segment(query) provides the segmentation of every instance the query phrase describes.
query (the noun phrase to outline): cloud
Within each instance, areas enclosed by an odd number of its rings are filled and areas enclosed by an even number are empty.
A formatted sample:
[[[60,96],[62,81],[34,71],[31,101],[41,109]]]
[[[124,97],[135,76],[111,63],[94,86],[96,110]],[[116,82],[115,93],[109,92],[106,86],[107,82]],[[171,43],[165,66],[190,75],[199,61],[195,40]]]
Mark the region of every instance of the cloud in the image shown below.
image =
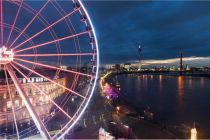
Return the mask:
[[[162,66],[160,65],[173,66],[171,65],[179,66],[180,60],[180,58],[172,58],[172,59],[156,60],[143,60],[142,63],[144,66]],[[206,66],[210,65],[210,57],[200,57],[192,56],[190,57],[184,57],[183,60],[183,64],[187,64],[191,66],[191,67],[196,66],[201,66],[202,63],[202,66]],[[138,61],[133,61],[132,63],[138,64]]]
[[[138,1],[120,2],[112,2],[108,1],[102,2],[91,2],[85,2],[92,18],[98,34],[101,56],[101,62],[105,64],[108,63],[123,63],[136,60],[138,59],[137,47],[139,43],[143,46],[142,55],[142,59],[148,60],[149,59],[159,60],[175,58],[179,57],[179,53],[180,51],[184,52],[185,57],[195,56],[200,57],[208,57],[210,50],[210,42],[209,38],[210,34],[210,28],[209,23],[210,19],[209,2],[202,2],[178,1],[168,2],[170,1],[162,2],[153,1],[147,2]]]

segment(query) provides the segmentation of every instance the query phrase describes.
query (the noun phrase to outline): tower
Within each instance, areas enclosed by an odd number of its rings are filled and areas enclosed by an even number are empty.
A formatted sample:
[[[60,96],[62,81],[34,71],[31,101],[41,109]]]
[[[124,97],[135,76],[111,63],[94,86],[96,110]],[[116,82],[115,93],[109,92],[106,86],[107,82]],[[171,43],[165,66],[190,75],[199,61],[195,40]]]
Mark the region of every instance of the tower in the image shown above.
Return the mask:
[[[179,67],[180,75],[182,75],[183,67],[183,55],[181,51],[180,56],[180,63]]]
[[[141,71],[141,65],[142,67],[141,58],[141,53],[142,49],[140,45],[139,44],[138,50],[139,60],[138,71]]]

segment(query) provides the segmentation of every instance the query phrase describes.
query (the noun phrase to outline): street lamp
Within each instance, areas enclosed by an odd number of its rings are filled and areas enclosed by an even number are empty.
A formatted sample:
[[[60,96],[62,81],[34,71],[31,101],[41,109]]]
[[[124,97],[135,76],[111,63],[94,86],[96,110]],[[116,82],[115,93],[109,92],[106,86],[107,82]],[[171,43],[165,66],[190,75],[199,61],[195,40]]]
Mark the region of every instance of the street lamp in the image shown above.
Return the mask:
[[[120,106],[118,106],[116,107],[117,111],[120,111]]]

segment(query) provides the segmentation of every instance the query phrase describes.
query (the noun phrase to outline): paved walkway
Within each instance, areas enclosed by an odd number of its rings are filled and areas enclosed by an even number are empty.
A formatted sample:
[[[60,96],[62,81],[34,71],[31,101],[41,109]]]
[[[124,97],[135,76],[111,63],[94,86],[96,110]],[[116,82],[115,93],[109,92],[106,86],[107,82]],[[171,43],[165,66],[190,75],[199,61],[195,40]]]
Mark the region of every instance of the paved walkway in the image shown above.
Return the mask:
[[[110,122],[116,122],[117,124],[121,124],[120,129],[121,129],[125,126],[129,126],[129,129],[135,134],[136,138],[147,139],[176,139],[176,137],[172,134],[163,129],[157,125],[154,124],[143,120],[139,120],[135,118],[127,117],[125,113],[129,113],[130,109],[128,107],[125,112],[120,112],[116,113],[116,111],[114,107],[105,98],[101,96],[99,90],[94,96],[89,107],[88,108],[83,118],[81,119],[80,124],[81,129],[75,131],[67,136],[66,138],[77,139],[97,139],[98,137],[98,131],[101,126],[107,130],[112,130],[114,129],[110,129]],[[86,127],[84,127],[84,121],[85,119],[85,123]],[[115,128],[119,128],[120,127],[115,127]]]

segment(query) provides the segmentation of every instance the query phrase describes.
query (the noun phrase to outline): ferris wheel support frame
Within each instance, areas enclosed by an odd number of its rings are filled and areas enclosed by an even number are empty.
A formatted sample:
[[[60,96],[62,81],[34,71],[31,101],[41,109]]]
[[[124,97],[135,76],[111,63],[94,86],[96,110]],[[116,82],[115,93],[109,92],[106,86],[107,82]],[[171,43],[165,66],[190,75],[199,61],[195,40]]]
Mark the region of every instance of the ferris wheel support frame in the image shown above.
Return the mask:
[[[32,105],[29,99],[28,97],[27,99],[27,95],[24,90],[20,84],[16,75],[14,71],[10,65],[11,64],[7,64],[6,67],[7,70],[10,76],[13,81],[16,88],[19,93],[25,104],[27,109],[28,109],[29,113],[33,120],[42,137],[46,139],[51,139],[51,137],[46,128],[39,117]]]

